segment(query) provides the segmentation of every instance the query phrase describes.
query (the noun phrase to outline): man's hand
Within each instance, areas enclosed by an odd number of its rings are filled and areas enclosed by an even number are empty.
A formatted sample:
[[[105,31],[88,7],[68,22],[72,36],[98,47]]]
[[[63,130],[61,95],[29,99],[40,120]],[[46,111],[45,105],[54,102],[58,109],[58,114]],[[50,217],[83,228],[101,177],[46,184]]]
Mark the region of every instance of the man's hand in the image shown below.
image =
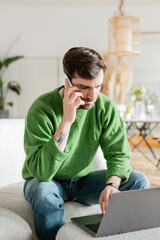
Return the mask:
[[[79,105],[83,105],[85,102],[81,100],[82,93],[80,92],[79,91],[78,87],[74,86],[73,87],[69,87],[69,84],[68,79],[65,79],[65,88],[63,91],[63,117],[61,122],[55,133],[54,137],[57,142],[59,149],[63,152],[65,149],[71,126],[74,121],[75,121],[76,115],[76,110]]]
[[[101,193],[99,200],[100,205],[102,212],[102,214],[104,214],[108,205],[110,197],[111,197],[111,195],[117,192],[119,192],[118,189],[115,188],[111,186],[106,186],[102,192]]]
[[[78,87],[75,86],[71,87],[70,88],[68,80],[66,77],[65,82],[65,88],[63,92],[63,121],[71,124],[75,121],[76,115],[76,110],[80,105],[84,105],[86,103],[80,98],[83,96],[81,92],[79,91]]]

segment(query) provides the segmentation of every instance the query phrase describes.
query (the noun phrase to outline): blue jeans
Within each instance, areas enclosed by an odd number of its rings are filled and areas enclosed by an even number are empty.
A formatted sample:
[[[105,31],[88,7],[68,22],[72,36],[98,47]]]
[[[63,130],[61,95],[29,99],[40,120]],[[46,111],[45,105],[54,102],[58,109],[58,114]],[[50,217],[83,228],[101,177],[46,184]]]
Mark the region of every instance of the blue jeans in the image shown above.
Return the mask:
[[[39,240],[54,240],[59,229],[61,227],[65,224],[65,210],[63,207],[64,201],[73,201],[83,203],[89,205],[97,204],[101,193],[105,186],[106,182],[106,170],[99,170],[90,173],[90,174],[84,177],[78,178],[71,180],[54,180],[54,179],[50,182],[38,182],[35,178],[26,180],[24,187],[24,194],[26,198],[30,203],[33,210],[35,229]],[[129,179],[126,183],[121,185],[119,189],[120,191],[149,188],[149,183],[148,178],[144,174],[137,171],[132,171]]]

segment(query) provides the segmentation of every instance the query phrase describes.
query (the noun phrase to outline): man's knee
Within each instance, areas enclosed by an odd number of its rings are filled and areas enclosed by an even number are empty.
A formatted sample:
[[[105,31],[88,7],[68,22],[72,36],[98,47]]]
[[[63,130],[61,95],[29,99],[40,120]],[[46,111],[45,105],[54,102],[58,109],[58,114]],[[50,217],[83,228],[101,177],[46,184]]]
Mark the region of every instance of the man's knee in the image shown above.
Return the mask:
[[[143,173],[138,171],[132,171],[134,181],[135,189],[144,189],[149,188],[150,184],[149,183],[148,177]]]
[[[44,208],[50,205],[52,205],[52,208],[59,208],[59,206],[63,205],[63,199],[60,197],[59,192],[58,186],[52,182],[39,182],[35,180],[34,181],[34,185],[33,183],[30,189],[30,193],[29,195],[31,196],[29,200],[34,209],[41,208],[43,207]]]
[[[138,180],[139,180],[139,184],[141,188],[146,189],[144,188],[149,188],[150,185],[148,177],[143,173],[141,173]]]
[[[149,188],[149,182],[148,177],[143,173],[138,171],[134,171],[134,169],[131,173],[128,181],[120,186],[120,191],[133,190],[140,189],[144,189]]]

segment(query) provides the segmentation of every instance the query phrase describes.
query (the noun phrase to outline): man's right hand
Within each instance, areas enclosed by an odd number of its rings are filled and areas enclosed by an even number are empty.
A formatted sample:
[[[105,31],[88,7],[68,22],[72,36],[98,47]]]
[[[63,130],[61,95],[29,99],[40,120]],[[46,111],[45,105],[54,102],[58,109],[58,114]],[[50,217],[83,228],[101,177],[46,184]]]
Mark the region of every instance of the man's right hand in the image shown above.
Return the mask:
[[[54,135],[54,137],[57,142],[59,149],[63,152],[65,149],[66,145],[70,130],[70,128],[72,124],[75,120],[76,116],[76,109],[80,106],[78,105],[83,105],[85,102],[79,98],[83,95],[82,94],[76,86],[70,87],[69,84],[68,79],[65,79],[65,88],[63,91],[63,117],[61,122]]]
[[[75,120],[76,116],[76,110],[80,105],[84,105],[86,103],[80,98],[83,96],[81,92],[79,91],[78,87],[75,86],[71,87],[70,88],[68,80],[66,77],[65,82],[65,88],[63,92],[63,120],[64,122],[72,124]]]

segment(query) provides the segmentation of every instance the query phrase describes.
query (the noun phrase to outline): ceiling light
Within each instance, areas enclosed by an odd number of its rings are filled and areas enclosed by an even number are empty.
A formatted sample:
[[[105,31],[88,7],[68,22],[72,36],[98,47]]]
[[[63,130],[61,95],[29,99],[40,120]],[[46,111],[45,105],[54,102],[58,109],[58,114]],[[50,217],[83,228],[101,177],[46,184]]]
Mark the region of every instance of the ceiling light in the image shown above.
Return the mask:
[[[140,20],[138,17],[125,15],[124,12],[124,0],[121,0],[118,13],[117,12],[113,18],[109,18],[108,23],[109,21],[109,27],[108,38],[109,36],[108,43],[108,51],[109,55],[114,55],[118,57],[127,56],[131,56],[140,54]]]

